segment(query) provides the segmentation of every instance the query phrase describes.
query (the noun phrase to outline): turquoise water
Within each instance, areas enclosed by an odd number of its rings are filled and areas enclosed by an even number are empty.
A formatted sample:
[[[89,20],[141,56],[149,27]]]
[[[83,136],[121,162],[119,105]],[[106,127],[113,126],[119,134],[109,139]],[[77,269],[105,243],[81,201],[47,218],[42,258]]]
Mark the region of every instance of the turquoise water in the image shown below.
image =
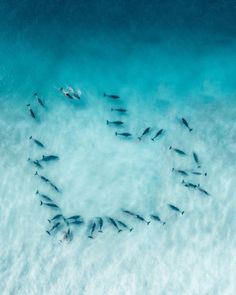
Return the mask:
[[[235,120],[236,106],[235,3],[231,1],[190,1],[143,2],[111,1],[88,2],[83,1],[23,2],[8,1],[2,3],[0,13],[0,109],[1,195],[0,212],[0,287],[3,295],[48,294],[162,294],[202,294],[235,294],[236,288],[234,277],[236,240],[235,227],[235,175],[236,129]],[[66,227],[48,236],[45,231],[51,227],[47,220],[58,213],[40,204],[40,198],[35,194],[36,190],[51,197],[65,216],[81,215],[85,224],[71,227],[73,240],[60,242]],[[93,239],[87,238],[89,222],[100,216],[104,219],[103,233],[98,233],[96,228]],[[136,218],[121,213],[123,208],[139,214],[149,221],[151,214],[158,214],[166,225],[153,220],[148,226]],[[55,154],[61,158],[57,161],[43,164],[44,169],[38,169],[26,159],[39,159],[44,155]],[[60,87],[72,87],[82,92],[80,100],[70,100],[59,91]],[[120,234],[107,220],[108,216],[125,222],[133,231],[123,230]],[[36,170],[57,185],[61,192],[57,192],[34,175]],[[207,196],[196,189],[184,187],[182,179],[199,185],[211,194]],[[28,139],[30,135],[46,144],[44,151]],[[115,136],[115,132],[131,132],[132,136],[129,140]],[[125,124],[119,127],[106,124],[106,120],[121,120]],[[118,94],[121,98],[116,101],[103,96],[103,92]],[[202,167],[198,170],[192,156],[194,150],[198,155]],[[166,132],[154,142],[150,140],[162,127]],[[43,109],[32,94],[38,93],[47,107]],[[169,149],[170,146],[184,150],[188,156],[182,156]],[[189,132],[180,121],[183,116],[194,130]],[[167,204],[172,204],[185,211],[183,215],[170,209]],[[139,142],[138,138],[147,127],[151,127],[151,132]],[[111,112],[111,108],[127,108],[127,114]],[[172,172],[172,168],[188,171],[187,177]],[[29,115],[28,102],[37,116],[36,121]],[[191,171],[207,172],[207,176],[191,174]]]

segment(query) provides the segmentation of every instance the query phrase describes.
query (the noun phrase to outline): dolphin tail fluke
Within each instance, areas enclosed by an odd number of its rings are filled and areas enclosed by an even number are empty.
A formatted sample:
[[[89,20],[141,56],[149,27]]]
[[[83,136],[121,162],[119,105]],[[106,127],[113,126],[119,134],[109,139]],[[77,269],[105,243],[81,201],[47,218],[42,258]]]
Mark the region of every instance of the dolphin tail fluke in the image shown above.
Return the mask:
[[[52,234],[48,231],[45,232],[49,235],[50,235]]]
[[[151,221],[149,221],[148,220],[147,225],[149,225]]]
[[[172,146],[170,146],[169,149],[170,151],[172,148]]]
[[[32,136],[30,136],[29,139],[30,141],[32,138]]]
[[[114,111],[113,107],[112,109],[111,107],[111,111]]]
[[[106,121],[107,125],[109,125],[109,121],[108,120]]]
[[[39,194],[39,191],[37,189],[36,194]]]
[[[191,132],[194,130],[191,128],[188,130]]]
[[[122,232],[121,228],[120,230],[119,228],[118,233]]]
[[[48,222],[51,223],[51,221],[52,220],[48,219]]]
[[[38,172],[36,170],[35,175],[38,175]]]
[[[132,228],[129,229],[131,233],[133,230],[133,228]]]
[[[184,211],[182,211],[181,213],[183,216],[184,212]]]
[[[207,173],[204,173],[204,176],[207,176]]]
[[[139,140],[141,140],[141,137],[138,137]]]
[[[102,232],[104,231],[100,230],[97,232],[104,233]]]
[[[89,235],[91,236],[87,236],[89,237],[87,238],[94,239],[93,236]]]
[[[152,141],[154,141],[154,138],[151,138]]]
[[[199,164],[197,168],[201,168],[201,164],[200,166]]]
[[[27,104],[27,107],[30,107],[30,104]]]
[[[162,222],[163,225],[167,224],[165,223],[167,222]]]
[[[116,131],[115,133],[116,137],[118,134]]]
[[[41,202],[40,200],[40,206],[44,205],[43,204],[42,200]]]
[[[104,91],[104,97],[108,96],[107,95]]]

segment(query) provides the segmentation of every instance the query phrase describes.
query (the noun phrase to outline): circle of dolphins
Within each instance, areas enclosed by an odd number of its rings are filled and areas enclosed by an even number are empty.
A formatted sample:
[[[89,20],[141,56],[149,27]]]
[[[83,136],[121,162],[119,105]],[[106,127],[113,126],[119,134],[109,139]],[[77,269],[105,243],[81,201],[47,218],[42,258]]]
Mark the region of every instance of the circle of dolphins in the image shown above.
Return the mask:
[[[119,233],[125,230],[132,232],[134,228],[130,226],[130,222],[137,221],[149,225],[151,221],[158,222],[164,226],[166,222],[160,215],[154,212],[150,214],[148,219],[143,217],[141,213],[130,211],[129,208],[122,208],[121,211],[124,217],[128,218],[129,216],[128,223],[123,218],[122,220],[109,216],[94,217],[86,223],[81,215],[77,215],[66,217],[63,215],[62,210],[51,197],[37,190],[36,193],[39,199],[41,206],[49,208],[51,212],[51,217],[48,221],[49,226],[46,230],[46,233],[50,236],[59,237],[59,242],[68,242],[72,241],[75,228],[87,224],[87,234],[88,238],[93,239],[100,233],[102,233],[104,226],[109,226]],[[34,159],[28,158],[28,161],[37,168],[35,175],[43,182],[57,193],[61,193],[61,191],[54,182],[38,172],[46,162],[54,162],[59,160],[59,156],[50,154],[48,155],[43,155],[41,159]],[[207,173],[201,171],[201,164],[197,153],[192,151],[192,156],[194,164],[194,169],[183,170],[172,168],[172,172],[177,174],[185,178],[189,175],[200,175],[207,176]],[[80,90],[76,90],[71,87],[62,87],[58,89],[63,96],[67,99],[80,101],[82,94]],[[205,196],[211,196],[208,192],[198,184],[189,182],[182,180],[182,185],[189,189],[196,190],[201,194]],[[151,127],[146,127],[137,138],[140,140],[150,137],[150,133],[153,131]],[[39,140],[30,135],[29,140],[35,144],[39,149],[46,150],[46,145]],[[184,210],[175,204],[167,204],[168,208],[177,214],[184,215]],[[154,136],[150,138],[152,141],[159,140],[164,136],[166,131],[163,129],[156,130]],[[35,103],[44,109],[47,107],[45,101],[40,98],[38,93],[34,93]],[[179,148],[170,146],[169,149],[181,157],[185,157],[189,156],[184,151]],[[120,102],[120,95],[108,94],[104,93],[104,98]],[[33,120],[38,120],[38,116],[31,106],[31,104],[27,104],[28,111]],[[180,118],[180,124],[190,132],[193,131],[188,122],[185,118]],[[133,134],[126,132],[115,132],[115,135],[124,138],[134,138]],[[129,111],[121,106],[116,108],[111,108],[111,112],[118,113],[126,113]],[[115,121],[110,121],[106,120],[106,125],[119,126],[124,124],[124,122],[119,120]]]

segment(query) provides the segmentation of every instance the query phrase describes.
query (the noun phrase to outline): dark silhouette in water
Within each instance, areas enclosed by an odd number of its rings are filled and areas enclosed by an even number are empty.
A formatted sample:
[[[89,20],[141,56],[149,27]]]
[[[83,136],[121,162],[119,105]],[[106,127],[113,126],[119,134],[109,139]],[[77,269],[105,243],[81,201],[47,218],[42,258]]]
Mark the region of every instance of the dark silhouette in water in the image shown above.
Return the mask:
[[[43,169],[43,167],[38,160],[32,160],[29,158],[28,157],[28,161],[35,165],[37,167],[41,169]]]
[[[136,214],[128,210],[121,209],[123,213],[125,213],[132,216],[136,216]]]
[[[50,182],[49,179],[48,179],[45,177],[41,175],[40,176],[36,170],[35,175],[36,175],[40,177],[44,182],[49,183]]]
[[[140,140],[141,140],[143,136],[149,133],[151,129],[151,127],[149,127],[145,129],[140,137],[137,138]]]
[[[47,162],[50,161],[59,160],[59,157],[54,155],[46,155],[48,156],[43,155],[42,157],[43,158],[39,160],[42,161]]]
[[[27,106],[30,112],[31,117],[35,119],[36,119],[36,116],[30,105],[31,104],[27,104]]]
[[[199,161],[198,155],[194,152],[193,153],[193,157],[195,162],[198,166],[199,169],[201,167]]]
[[[36,193],[36,195],[38,195],[44,199],[44,200],[48,202],[52,202],[53,204],[53,200],[47,196],[41,193],[37,190]]]
[[[118,226],[114,219],[110,217],[107,218],[110,223],[118,230],[118,233],[122,231]]]
[[[157,221],[163,224],[164,226],[166,223],[167,222],[163,222],[159,216],[155,214],[156,215],[151,214],[150,216],[152,219]]]
[[[54,218],[48,219],[48,221],[50,224],[51,222],[61,218],[64,219],[63,215],[62,214],[58,214],[53,217]]]
[[[198,190],[202,193],[208,196],[210,196],[210,194],[204,189],[199,186],[198,185]]]
[[[183,216],[184,212],[185,211],[182,211],[177,207],[171,204],[168,204],[169,208],[173,210],[174,211],[181,213]]]
[[[187,123],[186,119],[182,118],[182,123],[187,127],[190,132],[194,129],[190,128],[188,122]]]
[[[177,154],[186,156],[187,154],[183,151],[177,148],[173,148],[171,145],[169,148],[171,151],[171,149],[177,153]]]
[[[163,131],[165,130],[161,129],[160,129],[153,138],[150,139],[153,141],[162,134],[163,134]]]
[[[45,203],[41,201],[40,202],[40,206],[44,205],[50,207],[60,210],[59,206],[55,205],[57,204],[51,203]]]
[[[174,168],[172,168],[172,172],[175,172],[180,174],[184,176],[188,176],[188,173],[187,172],[183,170],[179,170]]]
[[[123,226],[121,227],[128,229],[131,233],[133,230],[133,228],[131,228],[128,226],[123,222],[119,220],[115,221],[121,226]]]
[[[207,176],[207,175],[206,171],[205,173],[200,172],[192,171],[191,174],[196,175],[202,175]]]
[[[103,223],[103,219],[101,217],[97,217],[99,226],[99,228],[98,232],[102,233],[103,231],[102,232]]]
[[[96,222],[93,222],[90,227],[90,235],[88,236],[91,240],[92,239],[94,238],[93,235],[93,234],[96,228]]]
[[[128,132],[121,133],[115,132],[116,137],[118,135],[125,137],[129,137],[133,135],[130,133],[126,133]]]
[[[44,144],[38,140],[33,138],[31,135],[29,138],[29,140],[31,140],[37,145],[42,148],[45,148]]]
[[[109,120],[106,121],[108,126],[110,124],[117,125],[121,125],[125,124],[121,121],[107,121]]]
[[[200,186],[199,184],[195,184],[188,182],[184,182],[186,181],[182,180],[182,185],[183,183],[185,187],[191,188],[195,189]]]
[[[149,225],[151,221],[147,221],[141,216],[137,214],[138,215],[135,215],[137,219],[138,219],[146,223],[148,224],[146,225]]]
[[[61,224],[60,222],[56,222],[58,223],[54,224],[50,230],[46,231],[50,236],[51,234],[51,232],[58,228]]]
[[[111,108],[111,111],[115,111],[123,113],[127,112],[127,110],[122,108],[115,108],[117,109]]]
[[[43,107],[45,107],[45,105],[42,100],[38,97],[38,93],[34,93],[34,95],[37,99],[38,103]]]
[[[114,99],[118,99],[121,98],[117,95],[109,94],[104,93],[104,97],[108,97]]]

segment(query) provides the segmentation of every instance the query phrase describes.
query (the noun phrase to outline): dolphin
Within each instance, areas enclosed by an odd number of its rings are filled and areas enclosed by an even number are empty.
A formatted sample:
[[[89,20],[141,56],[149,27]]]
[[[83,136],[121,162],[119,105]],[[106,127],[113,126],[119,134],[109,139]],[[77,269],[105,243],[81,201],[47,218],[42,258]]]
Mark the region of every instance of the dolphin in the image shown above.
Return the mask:
[[[137,214],[136,215],[135,214],[136,218],[146,223],[148,224],[146,225],[149,225],[151,221],[147,221],[141,216]]]
[[[109,120],[106,121],[108,126],[110,124],[117,125],[122,125],[125,123],[121,121],[107,121]]]
[[[59,206],[55,205],[57,204],[51,203],[45,203],[41,201],[40,202],[40,206],[44,205],[47,206],[60,210]]]
[[[45,200],[49,202],[53,202],[53,200],[47,196],[41,193],[37,190],[36,193],[36,195],[38,195],[44,199]]]
[[[182,179],[182,184],[184,184],[184,186],[190,188],[194,188],[195,189],[199,187],[199,184],[194,184],[190,182],[186,182],[183,180]]]
[[[143,136],[149,133],[151,129],[151,127],[149,127],[145,129],[140,137],[137,138],[140,140],[141,140]]]
[[[117,95],[109,94],[104,93],[104,97],[108,97],[114,99],[118,99],[121,98]]]
[[[174,168],[172,168],[172,171],[180,174],[184,176],[188,176],[188,173],[187,172],[183,170],[179,170]]]
[[[125,137],[129,137],[133,135],[132,134],[127,132],[121,133],[115,132],[116,137],[118,135]]]
[[[131,232],[133,231],[133,228],[131,228],[121,221],[119,220],[115,221],[121,226],[127,229]]]
[[[198,166],[199,169],[201,167],[199,161],[198,155],[194,152],[193,153],[193,157],[195,162]]]
[[[109,217],[107,218],[110,223],[118,230],[118,233],[122,231],[118,226],[116,222],[113,218]]]
[[[31,135],[29,138],[29,140],[34,140],[32,141],[40,147],[43,148],[45,148],[44,144],[38,140],[33,138]]]
[[[48,156],[43,155],[41,160],[39,161],[43,161],[47,162],[53,160],[59,160],[59,157],[54,155],[46,155]]]
[[[47,178],[43,176],[38,174],[38,173],[36,170],[35,175],[36,175],[41,178],[44,182],[49,183],[50,182],[48,178],[47,180]]]
[[[30,104],[27,104],[27,106],[30,112],[31,117],[35,119],[36,119],[36,116],[31,107]]]
[[[187,123],[186,119],[182,118],[182,123],[187,127],[190,132],[194,129],[190,128],[188,122]]]
[[[165,222],[163,222],[159,216],[155,214],[156,215],[151,214],[150,217],[155,220],[158,221],[164,225],[167,223]]]
[[[168,204],[169,208],[173,210],[174,211],[181,213],[183,216],[184,212],[185,211],[182,211],[177,207],[171,204]]]
[[[127,112],[127,110],[122,108],[111,108],[111,111],[115,111],[123,113]]]
[[[156,138],[162,134],[164,130],[162,129],[160,129],[153,138],[151,138],[152,141],[156,140],[154,139]]]
[[[102,232],[103,223],[103,219],[101,217],[97,217],[99,226],[99,228],[98,232],[102,233],[103,231]]]
[[[204,189],[199,186],[198,185],[198,190],[202,193],[208,196],[210,196],[210,194]]]
[[[96,228],[96,222],[93,222],[90,227],[90,235],[88,237],[91,239],[93,239],[93,234]]]
[[[54,218],[48,219],[48,221],[50,224],[51,222],[61,218],[65,219],[63,218],[65,217],[61,214],[58,214],[53,217]]]
[[[169,148],[171,151],[171,149],[177,153],[181,155],[182,155],[186,156],[187,154],[183,151],[177,148],[173,148],[171,145]]]
[[[29,158],[28,157],[28,161],[35,165],[36,166],[41,169],[43,169],[43,167],[38,160],[32,160]]]

